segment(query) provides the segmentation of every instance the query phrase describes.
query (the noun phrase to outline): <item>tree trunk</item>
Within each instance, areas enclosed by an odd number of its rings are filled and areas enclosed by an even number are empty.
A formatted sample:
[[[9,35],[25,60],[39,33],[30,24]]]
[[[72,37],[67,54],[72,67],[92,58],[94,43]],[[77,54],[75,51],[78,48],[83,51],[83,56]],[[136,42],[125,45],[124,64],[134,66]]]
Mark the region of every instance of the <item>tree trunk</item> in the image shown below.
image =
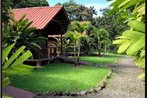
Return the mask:
[[[60,49],[61,53],[61,57],[63,54],[63,41],[62,37],[63,38],[61,33],[61,45]]]
[[[98,46],[97,47],[98,51],[98,55],[101,56],[101,48],[100,37],[98,35]]]
[[[106,51],[106,44],[104,42],[104,48],[103,55],[105,55]]]
[[[104,56],[106,52],[106,44],[104,47]]]
[[[100,42],[98,46],[97,45],[98,55],[101,56],[101,47],[100,49],[101,45]]]
[[[76,60],[77,59],[76,56],[76,45],[74,43],[74,59]],[[75,68],[77,65],[77,60],[75,63]]]
[[[98,50],[98,55],[101,56],[101,52],[99,51]]]
[[[80,43],[79,41],[77,45],[78,47],[77,54],[76,58],[75,67],[79,66],[79,62],[80,52]]]
[[[74,43],[74,56],[76,59],[76,45]]]
[[[77,55],[78,53],[77,58],[77,66],[79,66],[79,62],[80,54],[80,41],[78,44],[78,51]]]

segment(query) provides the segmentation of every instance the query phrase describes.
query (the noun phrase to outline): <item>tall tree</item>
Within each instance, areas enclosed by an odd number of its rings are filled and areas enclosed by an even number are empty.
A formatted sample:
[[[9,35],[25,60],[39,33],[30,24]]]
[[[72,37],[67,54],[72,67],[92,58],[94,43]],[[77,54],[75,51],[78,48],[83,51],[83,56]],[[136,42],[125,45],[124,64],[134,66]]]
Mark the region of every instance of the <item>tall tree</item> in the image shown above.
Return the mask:
[[[49,6],[48,2],[45,0],[11,0],[12,4],[11,5],[12,8],[20,8],[31,7],[44,6]]]
[[[82,23],[77,21],[73,21],[69,27],[68,32],[66,34],[67,37],[71,39],[71,40],[74,44],[74,52],[75,58],[77,53],[77,60],[77,61],[75,65],[76,66],[80,65],[79,64],[79,59],[81,47],[81,39],[85,37],[86,37],[86,31],[88,28],[90,24],[89,22],[82,22]],[[78,49],[75,48],[77,47]],[[75,51],[77,50],[77,52]]]
[[[99,29],[102,28],[103,28],[109,32],[109,38],[111,41],[115,39],[116,37],[120,35],[122,31],[126,30],[128,27],[125,23],[119,22],[115,19],[120,16],[115,14],[109,15],[108,16],[108,11],[110,10],[109,8],[105,8],[100,10],[102,12],[102,16],[101,17],[97,17],[94,19],[93,19],[92,23],[95,27]],[[116,52],[117,47],[114,45],[110,45],[109,50],[110,51]]]
[[[102,45],[106,50],[106,46],[109,44],[110,38],[109,40],[109,35],[108,31],[107,31],[103,28],[99,29],[93,26],[93,29],[89,32],[91,32],[89,37],[92,39],[88,42],[91,43],[91,46],[96,48],[99,55],[100,57],[101,55],[102,49]]]
[[[70,31],[67,32],[66,35],[67,38],[70,38],[73,43],[74,47],[74,56],[76,57],[77,61],[75,64],[75,67],[79,65],[80,49],[81,47],[80,48],[81,44],[81,38],[84,37],[85,37],[85,35],[80,33],[81,32],[77,32],[76,29],[74,32]],[[76,49],[77,46],[78,49]],[[77,51],[76,52],[76,50],[77,50]]]
[[[94,7],[91,7],[89,8],[83,5],[78,4],[72,0],[69,0],[69,2],[66,2],[62,4],[60,3],[55,4],[58,5],[63,5],[68,15],[71,20],[76,20],[80,21],[87,20],[91,20],[92,19],[94,14],[96,14],[96,9],[95,11]]]

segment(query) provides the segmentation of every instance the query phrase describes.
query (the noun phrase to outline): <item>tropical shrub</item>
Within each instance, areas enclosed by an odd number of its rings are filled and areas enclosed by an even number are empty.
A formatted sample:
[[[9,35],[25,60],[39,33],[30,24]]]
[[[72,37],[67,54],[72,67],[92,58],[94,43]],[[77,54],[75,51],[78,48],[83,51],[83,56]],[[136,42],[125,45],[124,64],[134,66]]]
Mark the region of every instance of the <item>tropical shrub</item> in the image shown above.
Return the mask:
[[[99,29],[103,28],[107,31],[109,32],[109,38],[111,43],[116,37],[121,35],[122,31],[127,30],[128,28],[127,24],[126,24],[122,22],[116,21],[118,20],[118,16],[119,17],[122,15],[118,15],[114,13],[110,16],[109,14],[108,16],[108,13],[110,9],[111,8],[105,8],[100,10],[102,14],[102,15],[101,17],[97,17],[93,19],[92,23],[95,27]],[[117,49],[117,46],[113,44],[109,44],[109,47],[107,47],[107,51],[111,52],[116,53]]]
[[[36,54],[37,53],[40,48],[41,50],[40,44],[45,41],[45,38],[43,37],[39,37],[35,32],[36,28],[32,27],[29,26],[33,23],[27,19],[25,19],[25,15],[21,17],[18,21],[14,18],[11,18],[11,19],[10,23],[4,24],[3,28],[2,29],[3,36],[2,39],[2,47],[5,47],[12,44],[13,43],[15,43],[15,47],[14,48],[18,49],[20,47],[24,45],[25,47],[26,45],[26,49],[30,50],[33,54]]]
[[[113,6],[112,11],[111,9],[110,14],[113,13],[117,13],[121,15],[121,18],[124,18],[122,19],[127,21],[124,21],[129,23],[127,23],[130,28],[130,29],[123,32],[122,35],[122,36],[117,37],[117,40],[113,41],[113,44],[118,44],[119,46],[118,53],[126,53],[126,54],[134,57],[136,62],[136,65],[142,68],[143,69],[143,73],[137,77],[140,78],[144,78],[145,74],[144,75],[145,61],[145,1],[143,0],[126,0],[124,1],[116,0],[110,5]]]
[[[91,25],[91,23],[86,21],[85,22],[73,21],[70,25],[67,32],[65,36],[68,40],[69,37],[70,40],[74,45],[73,49],[74,47],[74,55],[76,58],[76,54],[77,54],[77,58],[76,67],[79,63],[79,59],[81,47],[81,42],[82,38],[88,37],[87,36],[87,31]],[[76,52],[77,50],[77,53]]]
[[[90,43],[92,47],[96,49],[99,55],[100,57],[101,55],[102,50],[105,54],[106,51],[106,47],[107,48],[109,44],[112,44],[110,42],[108,30],[107,32],[104,28],[98,29],[97,28],[93,26],[92,30],[90,32],[89,38],[90,36],[89,45]]]
[[[60,53],[61,53],[61,46],[62,48],[63,54],[66,55],[66,53],[69,48],[68,48],[70,44],[70,42],[66,37],[62,37],[62,40],[61,37],[53,37],[57,42],[58,43],[53,43],[53,46],[57,47],[57,52]],[[61,39],[62,41],[62,46],[61,43]]]
[[[79,60],[81,45],[81,40],[84,36],[85,37],[87,36],[76,31],[74,31],[76,32],[68,31],[65,36],[71,40],[73,42],[74,46],[74,56],[76,57],[77,56],[77,61],[75,65],[76,66],[80,65],[79,64]],[[78,49],[76,49],[77,46]],[[77,54],[78,55],[76,55],[76,54]]]
[[[2,88],[4,88],[8,86],[11,82],[9,79],[9,75],[16,74],[28,74],[34,69],[32,68],[34,67],[23,64],[23,62],[32,56],[32,54],[28,49],[26,52],[25,48],[27,47],[23,46],[21,47],[12,54],[14,55],[10,55],[10,53],[14,47],[15,45],[16,44],[11,44],[13,45],[10,45],[3,49],[2,54]],[[3,94],[4,97],[6,97],[6,94]]]

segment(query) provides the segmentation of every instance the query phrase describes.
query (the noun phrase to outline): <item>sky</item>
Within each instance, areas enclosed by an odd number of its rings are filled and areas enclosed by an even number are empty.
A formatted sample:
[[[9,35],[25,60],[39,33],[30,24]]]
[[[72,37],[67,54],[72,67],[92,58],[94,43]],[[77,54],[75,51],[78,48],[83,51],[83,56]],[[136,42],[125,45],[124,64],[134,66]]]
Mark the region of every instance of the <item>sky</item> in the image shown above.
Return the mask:
[[[100,9],[108,7],[112,2],[109,2],[105,0],[74,0],[74,2],[78,3],[76,4],[81,4],[87,7],[94,6],[94,8],[95,8],[97,12],[97,16],[101,16],[101,12],[98,10]],[[61,4],[70,0],[47,0],[50,6],[53,6],[58,3],[62,3]]]

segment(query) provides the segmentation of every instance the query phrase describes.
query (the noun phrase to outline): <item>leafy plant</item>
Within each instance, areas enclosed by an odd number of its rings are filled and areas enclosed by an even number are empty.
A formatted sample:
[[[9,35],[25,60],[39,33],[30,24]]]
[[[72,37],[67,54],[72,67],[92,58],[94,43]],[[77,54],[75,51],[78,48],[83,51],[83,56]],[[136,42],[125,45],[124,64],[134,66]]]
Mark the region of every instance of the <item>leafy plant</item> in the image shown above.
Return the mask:
[[[14,55],[10,55],[10,53],[14,47],[15,44],[11,44],[13,45],[10,45],[3,49],[2,54],[2,88],[5,88],[6,87],[11,83],[9,79],[9,75],[16,74],[28,74],[34,69],[32,68],[34,67],[23,64],[23,62],[32,56],[32,54],[29,50],[25,51],[24,49],[27,47],[23,46],[21,47],[14,53],[12,54]],[[6,96],[5,94],[4,96]]]
[[[66,37],[72,40],[70,41],[73,41],[74,47],[74,55],[76,58],[76,53],[77,55],[77,61],[75,65],[76,66],[80,65],[79,64],[79,58],[80,54],[81,42],[80,43],[81,39],[82,38],[87,36],[76,31],[75,32],[69,31],[66,33]],[[76,49],[77,50],[77,54],[76,51]],[[75,48],[77,47],[78,49]]]
[[[139,0],[141,1],[135,0],[127,0],[123,1],[117,0],[111,4],[113,7],[113,8],[110,13],[114,13],[112,12],[119,13],[126,13],[124,18],[127,20],[124,22],[128,22],[128,26],[130,27],[130,30],[127,30],[122,33],[122,36],[117,37],[117,40],[113,41],[113,44],[118,44],[119,46],[118,53],[126,53],[126,54],[134,57],[136,62],[136,65],[142,68],[143,69],[143,73],[137,78],[144,78],[145,74],[144,75],[145,61],[145,5],[144,0]],[[134,18],[130,17],[130,13],[132,17]]]
[[[110,43],[109,35],[108,30],[107,32],[104,28],[98,29],[97,28],[93,26],[92,31],[91,29],[89,37],[91,38],[89,44],[90,42],[92,46],[95,47],[96,47],[97,51],[99,54],[100,57],[101,55],[102,48],[104,48],[104,53],[106,50],[106,48]]]
[[[92,7],[87,7],[83,5],[79,4],[78,5],[75,1],[74,3],[74,0],[67,0],[69,1],[62,3],[64,4],[58,3],[55,5],[60,5],[64,6],[65,9],[68,15],[69,19],[73,21],[74,20],[82,21],[85,20],[87,21],[92,19],[94,14],[95,16],[97,13],[95,9],[93,8],[95,7],[90,6]]]
[[[69,38],[71,41],[72,43],[73,41],[74,47],[74,55],[76,58],[76,55],[77,54],[77,59],[76,66],[79,64],[79,59],[81,47],[81,39],[87,37],[86,33],[87,35],[87,30],[91,27],[91,23],[90,22],[86,22],[85,20],[85,22],[73,21],[70,26],[69,25],[68,31],[65,36],[67,37],[65,38]],[[77,53],[76,52],[76,49],[77,51]],[[77,47],[77,49],[75,48]]]
[[[10,18],[11,12],[10,11],[10,7],[12,3],[12,1],[8,0],[4,0],[1,2],[2,6],[1,4],[2,8],[2,14],[1,12],[2,17],[1,15],[2,25],[4,23],[8,23],[8,21]]]
[[[14,18],[11,19],[10,23],[6,24],[5,23],[2,29],[3,36],[2,39],[2,46],[5,47],[13,43],[16,43],[14,48],[18,49],[20,47],[24,45],[29,50],[34,54],[36,54],[37,53],[40,48],[41,50],[40,44],[44,42],[47,39],[43,37],[38,37],[38,36],[35,32],[36,28],[32,27],[30,27],[32,23],[33,22],[30,22],[27,18],[26,20],[25,15],[21,17],[18,21]]]
[[[53,46],[56,46],[57,48],[58,53],[61,53],[61,48],[62,46],[63,51],[62,49],[63,53],[64,54],[67,52],[68,48],[69,44],[70,46],[70,42],[67,38],[66,40],[66,37],[62,37],[62,40],[61,38],[61,37],[53,37],[57,42],[58,43],[53,43]],[[62,41],[62,45],[61,46],[61,41]]]
[[[10,7],[13,8],[22,8],[31,7],[44,6],[49,6],[48,2],[46,1],[48,0],[30,0],[32,1],[28,0],[23,1],[25,0],[16,0],[18,1],[14,0],[6,0],[8,1],[5,0],[4,2],[11,2],[11,3]]]

